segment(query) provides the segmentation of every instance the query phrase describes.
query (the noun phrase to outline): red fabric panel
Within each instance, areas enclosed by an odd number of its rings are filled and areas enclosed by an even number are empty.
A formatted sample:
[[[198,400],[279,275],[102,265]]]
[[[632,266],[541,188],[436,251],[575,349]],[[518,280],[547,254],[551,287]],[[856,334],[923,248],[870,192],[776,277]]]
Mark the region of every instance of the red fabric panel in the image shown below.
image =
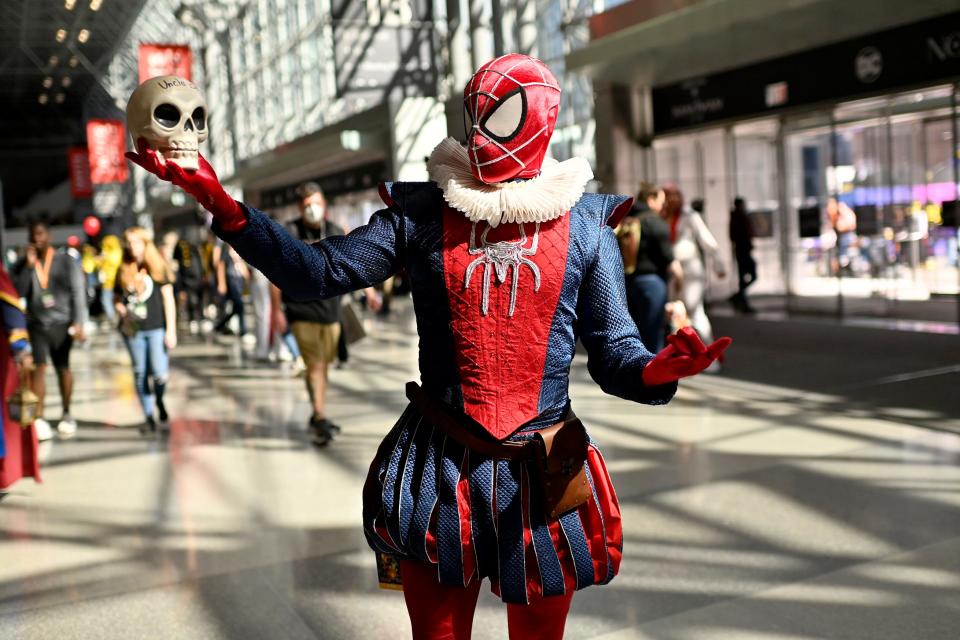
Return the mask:
[[[542,582],[535,549],[533,545],[531,526],[530,522],[531,492],[530,482],[528,474],[525,469],[521,476],[521,496],[525,562],[526,588],[528,601],[542,597]]]
[[[618,573],[622,556],[623,536],[621,514],[618,501],[604,460],[599,450],[591,445],[588,450],[588,463],[594,483],[597,496],[603,515],[606,550],[609,556],[609,562],[613,569],[614,574]]]
[[[489,277],[489,307],[486,316],[481,312],[485,270],[482,261],[472,274],[469,286],[465,288],[465,276],[468,265],[484,256],[469,254],[471,223],[460,213],[447,207],[443,215],[444,270],[450,308],[451,324],[466,414],[478,422],[496,439],[504,439],[524,423],[536,417],[548,344],[549,332],[559,298],[565,271],[569,234],[569,216],[540,224],[539,245],[535,254],[526,257],[538,267],[541,277],[541,288],[535,293],[533,272],[527,265],[520,265],[516,307],[513,317],[509,316],[513,269],[509,268],[504,282],[500,283],[493,268]],[[487,243],[521,240],[520,225],[505,224],[489,232]],[[531,247],[535,225],[527,222],[525,247]],[[476,244],[481,245],[481,235],[488,225],[478,222],[476,230]]]
[[[425,546],[428,559],[433,565],[438,563],[436,531],[437,527],[438,510],[435,505],[431,514],[426,534]]]
[[[629,198],[615,208],[613,212],[607,221],[607,225],[612,228],[616,228],[630,210],[633,204],[634,200],[633,198]]]
[[[471,502],[469,484],[469,451],[465,451],[457,487],[458,512],[460,521],[460,527],[464,585],[468,585],[474,577],[476,570],[476,562],[472,531]]]

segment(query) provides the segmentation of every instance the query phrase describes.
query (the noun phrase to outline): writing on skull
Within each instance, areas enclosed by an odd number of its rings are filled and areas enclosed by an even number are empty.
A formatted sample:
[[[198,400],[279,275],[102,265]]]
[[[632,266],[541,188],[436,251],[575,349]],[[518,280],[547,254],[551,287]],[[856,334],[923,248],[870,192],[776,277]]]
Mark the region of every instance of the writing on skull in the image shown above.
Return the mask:
[[[154,120],[160,125],[168,129],[175,129],[181,122],[182,115],[178,106],[168,103],[159,104],[154,110],[153,115]],[[203,131],[206,125],[205,110],[201,107],[197,107],[183,125],[184,131]]]

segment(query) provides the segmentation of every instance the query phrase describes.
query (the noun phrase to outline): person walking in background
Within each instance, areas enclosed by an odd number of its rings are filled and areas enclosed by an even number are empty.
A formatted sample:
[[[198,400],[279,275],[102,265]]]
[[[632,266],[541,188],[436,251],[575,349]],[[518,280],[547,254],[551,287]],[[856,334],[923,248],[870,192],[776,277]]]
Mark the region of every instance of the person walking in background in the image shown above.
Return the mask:
[[[757,274],[755,261],[752,255],[754,234],[752,224],[746,208],[745,200],[741,197],[734,198],[733,208],[730,213],[729,234],[732,243],[738,271],[738,291],[728,299],[734,308],[741,312],[748,313],[755,313],[755,309],[750,305],[746,295],[746,289],[756,281]]]
[[[200,323],[203,319],[202,299],[203,275],[203,265],[198,248],[185,237],[181,237],[174,248],[173,253],[173,258],[176,269],[176,278],[175,291],[179,309],[185,310],[190,334],[195,335],[200,331]]]
[[[704,342],[711,343],[713,339],[712,328],[704,306],[704,301],[707,279],[705,259],[712,261],[714,270],[718,277],[723,278],[726,274],[724,265],[719,255],[718,244],[700,214],[684,206],[683,195],[675,185],[669,185],[664,188],[665,199],[662,216],[668,224],[675,257],[679,262],[682,269],[683,277],[682,282],[672,284],[671,288],[674,294],[670,299],[681,299],[689,316],[691,324]]]
[[[203,312],[203,320],[201,320],[201,329],[204,333],[210,330],[204,324],[217,316],[216,310],[217,292],[217,273],[218,267],[215,259],[219,254],[220,250],[217,245],[217,240],[212,231],[208,230],[199,248],[203,271],[203,282],[201,290],[201,301]]]
[[[270,355],[272,331],[271,292],[271,285],[268,279],[258,270],[250,268],[250,295],[254,318],[254,333],[256,340],[254,355],[255,359],[264,362],[269,361]]]
[[[121,322],[120,327],[131,356],[137,392],[145,415],[145,422],[141,428],[142,433],[156,431],[157,421],[164,422],[168,421],[168,413],[164,403],[164,393],[169,375],[169,350],[175,347],[177,342],[176,323],[176,302],[172,285],[173,273],[143,228],[133,227],[124,233],[124,253],[116,284],[116,310]]]
[[[8,411],[8,402],[18,387],[23,373],[29,370],[33,363],[31,347],[28,336],[26,319],[19,295],[2,264],[0,264],[0,491],[4,490],[23,477],[32,477],[39,482],[38,442],[34,425],[24,425],[14,422]]]
[[[643,343],[653,353],[659,352],[664,346],[665,330],[665,306],[667,302],[668,284],[671,278],[678,282],[682,277],[682,269],[674,256],[669,227],[660,216],[665,197],[663,190],[649,183],[642,183],[636,204],[617,230],[617,235],[624,263],[624,271],[628,308],[630,314],[636,324]]]
[[[855,212],[845,203],[834,197],[830,197],[827,203],[826,212],[832,228],[836,234],[836,256],[832,261],[832,270],[835,276],[842,272],[853,275],[851,267],[850,249],[854,246],[857,238],[856,233],[857,218]]]
[[[339,339],[341,334],[340,315],[341,300],[339,296],[329,298],[325,300],[305,301],[296,300],[284,294],[282,298],[283,307],[275,309],[275,325],[279,328],[288,320],[306,367],[306,383],[312,406],[312,412],[308,425],[312,442],[320,447],[328,444],[340,429],[327,416],[325,403],[330,364],[337,360]],[[345,232],[340,226],[328,219],[326,199],[319,185],[313,181],[299,186],[301,218],[296,221],[293,230],[295,237],[307,242],[317,242],[331,236],[342,236]],[[379,308],[379,295],[371,286],[363,290],[368,298],[368,304],[374,311]]]
[[[114,291],[117,273],[122,262],[123,252],[120,239],[115,235],[110,234],[104,237],[101,243],[101,251],[99,261],[99,277],[101,285],[101,305],[109,323],[113,325],[116,320],[116,316],[114,304]]]
[[[270,282],[271,323],[277,348],[282,344],[288,350],[293,363],[292,371],[294,375],[305,375],[306,367],[295,338],[290,328],[290,324],[285,314],[282,299],[282,291]]]
[[[56,429],[62,437],[72,437],[76,432],[77,424],[70,414],[74,378],[70,369],[70,354],[74,341],[81,342],[85,339],[84,328],[87,318],[87,304],[83,272],[76,260],[63,253],[58,252],[51,246],[49,229],[45,223],[33,222],[29,228],[29,244],[22,259],[15,264],[11,272],[14,283],[21,296],[26,299],[28,328],[35,364],[32,387],[39,399],[38,413],[42,416],[46,393],[45,376],[48,360],[52,360],[56,372],[61,396],[62,416]],[[40,440],[52,438],[52,431],[47,421],[39,416],[35,424]]]
[[[225,303],[229,302],[230,306],[229,312],[224,309],[215,327],[217,333],[231,334],[228,324],[232,317],[237,316],[240,336],[245,337],[247,332],[243,295],[250,278],[250,271],[243,259],[228,245],[218,246],[214,253],[214,262],[216,263],[217,285],[217,293]]]

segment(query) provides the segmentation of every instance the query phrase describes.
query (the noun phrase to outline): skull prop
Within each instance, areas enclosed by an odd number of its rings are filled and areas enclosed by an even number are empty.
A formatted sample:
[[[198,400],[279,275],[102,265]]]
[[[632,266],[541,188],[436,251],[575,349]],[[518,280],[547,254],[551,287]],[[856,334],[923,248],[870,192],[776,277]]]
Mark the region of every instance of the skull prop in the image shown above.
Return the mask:
[[[199,145],[208,138],[206,102],[196,86],[188,80],[176,76],[168,75],[151,78],[142,83],[132,94],[127,106],[127,121],[128,129],[134,140],[144,138],[150,147],[161,154],[165,159],[174,161],[184,169],[197,170]]]

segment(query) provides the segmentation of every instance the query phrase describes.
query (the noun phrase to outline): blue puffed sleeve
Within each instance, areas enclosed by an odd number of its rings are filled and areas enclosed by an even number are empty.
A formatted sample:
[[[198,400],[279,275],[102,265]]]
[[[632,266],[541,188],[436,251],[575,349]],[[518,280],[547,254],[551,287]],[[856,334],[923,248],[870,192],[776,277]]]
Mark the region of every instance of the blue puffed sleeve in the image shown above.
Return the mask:
[[[373,214],[368,223],[343,236],[331,236],[311,245],[291,236],[285,228],[260,211],[241,203],[248,215],[248,224],[239,232],[225,232],[214,223],[213,227],[217,235],[234,247],[242,258],[263,273],[289,297],[299,300],[313,300],[334,297],[381,282],[398,271],[402,265],[405,235],[403,217],[398,210],[390,206]]]
[[[604,225],[599,228],[598,248],[592,263],[588,265],[580,289],[578,305],[578,315],[580,319],[580,337],[588,353],[588,369],[591,376],[606,393],[637,402],[654,405],[667,403],[676,393],[677,382],[650,387],[643,383],[641,371],[655,357],[642,343],[635,324],[627,310],[623,269],[618,246],[613,231],[609,226]]]

